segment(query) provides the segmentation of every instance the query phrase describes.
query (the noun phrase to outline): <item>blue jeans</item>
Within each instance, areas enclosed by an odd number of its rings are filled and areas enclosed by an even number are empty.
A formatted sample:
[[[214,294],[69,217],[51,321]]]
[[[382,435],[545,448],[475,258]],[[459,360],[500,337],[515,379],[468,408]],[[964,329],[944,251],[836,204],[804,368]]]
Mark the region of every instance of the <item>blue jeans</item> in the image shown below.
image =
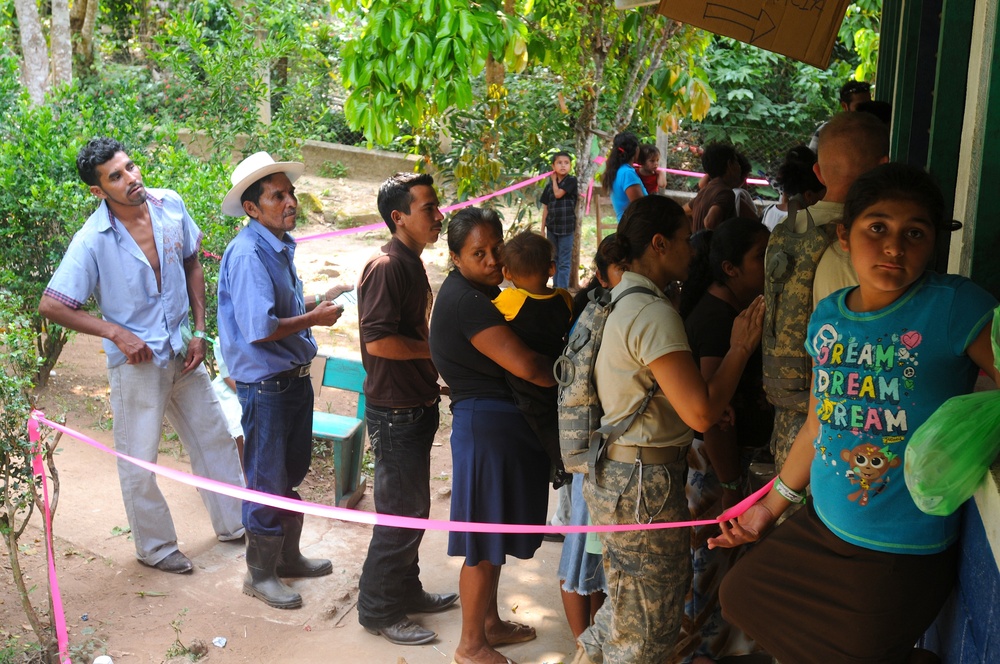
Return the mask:
[[[237,382],[237,394],[243,409],[242,424],[244,431],[244,462],[248,488],[275,495],[300,499],[295,489],[304,479],[311,462],[313,406],[314,400],[312,383],[308,377],[269,380],[250,384]],[[258,535],[275,536],[284,534],[279,518],[287,511],[244,500],[242,508],[243,523],[247,531]]]
[[[559,235],[548,232],[548,238],[555,248],[555,255],[556,269],[553,283],[555,288],[568,288],[572,266],[572,255],[574,234]]]
[[[435,405],[394,410],[366,405],[366,421],[375,460],[374,479],[374,499],[376,512],[411,517],[428,518],[430,509],[430,452],[439,421],[439,406]],[[418,551],[424,530],[375,526],[359,583],[358,613],[361,626],[377,629],[394,624],[405,617],[408,603],[417,600],[423,590],[419,577]]]

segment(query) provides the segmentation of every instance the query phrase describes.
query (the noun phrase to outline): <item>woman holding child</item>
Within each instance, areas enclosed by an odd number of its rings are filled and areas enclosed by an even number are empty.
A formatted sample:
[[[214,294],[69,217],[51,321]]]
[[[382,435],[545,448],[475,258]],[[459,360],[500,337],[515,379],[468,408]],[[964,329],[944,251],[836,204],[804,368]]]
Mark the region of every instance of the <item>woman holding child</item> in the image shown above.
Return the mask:
[[[667,197],[647,196],[630,203],[618,227],[617,238],[629,266],[611,297],[620,299],[607,320],[593,375],[604,412],[601,425],[618,425],[637,410],[651,391],[648,407],[615,443],[609,444],[593,470],[595,481],[585,480],[584,493],[594,524],[630,524],[688,520],[689,515],[685,492],[687,451],[695,429],[703,431],[713,426],[731,400],[747,360],[760,342],[763,307],[758,297],[734,321],[729,350],[707,383],[693,360],[681,317],[663,292],[671,282],[686,279],[691,258],[690,225],[681,207]],[[575,662],[599,661],[662,664],[670,657],[681,624],[685,594],[691,581],[690,532],[683,528],[606,533],[602,537],[609,595],[590,628],[581,635]],[[646,292],[625,292],[638,287]]]
[[[502,228],[496,212],[472,207],[457,212],[448,226],[448,246],[454,267],[440,288],[430,323],[430,345],[433,362],[450,389],[453,417],[452,433],[453,481],[451,520],[458,521],[544,525],[547,515],[549,460],[538,439],[515,404],[504,371],[540,386],[554,386],[550,360],[528,348],[515,334],[491,300],[497,296],[502,278]],[[498,646],[535,639],[534,627],[500,620],[497,604],[497,590],[501,568],[508,554],[523,559],[531,558],[542,542],[542,534],[491,534],[454,532],[449,535],[449,555],[466,557],[459,581],[462,609],[462,633],[453,659],[460,664],[504,663],[511,661],[494,649]]]

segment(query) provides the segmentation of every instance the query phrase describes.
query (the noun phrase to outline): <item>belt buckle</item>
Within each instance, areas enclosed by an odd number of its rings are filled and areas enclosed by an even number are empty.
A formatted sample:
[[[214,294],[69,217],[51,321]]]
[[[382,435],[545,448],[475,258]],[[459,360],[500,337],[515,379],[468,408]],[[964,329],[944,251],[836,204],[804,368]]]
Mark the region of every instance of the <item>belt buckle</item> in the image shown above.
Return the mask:
[[[310,364],[300,365],[297,369],[296,377],[306,377],[310,375]]]

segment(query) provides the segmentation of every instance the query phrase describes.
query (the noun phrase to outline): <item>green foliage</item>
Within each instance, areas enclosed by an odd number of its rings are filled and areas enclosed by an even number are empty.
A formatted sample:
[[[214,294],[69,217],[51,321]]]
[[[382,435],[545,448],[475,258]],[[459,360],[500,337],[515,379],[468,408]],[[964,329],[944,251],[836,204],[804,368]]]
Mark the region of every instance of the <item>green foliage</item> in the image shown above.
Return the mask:
[[[154,114],[157,104],[155,84],[129,67],[109,67],[106,80],[102,75],[82,80],[70,88],[56,93],[45,106],[31,106],[20,90],[10,51],[0,50],[0,94],[13,100],[0,119],[0,286],[14,294],[35,331],[37,353],[41,359],[37,380],[42,386],[68,338],[68,331],[41,318],[34,310],[46,285],[73,235],[99,203],[78,178],[74,157],[85,142],[94,136],[111,136],[121,141],[143,171],[146,185],[178,190],[204,234],[203,248],[220,255],[236,231],[233,220],[223,217],[218,207],[229,178],[224,160],[217,158],[201,161],[188,154],[180,144],[175,125],[159,123]],[[204,262],[206,275],[209,333],[214,335],[216,263],[208,258]]]
[[[35,482],[32,464],[34,445],[29,438],[27,426],[34,401],[32,390],[39,360],[35,350],[35,333],[30,318],[23,313],[24,305],[17,294],[0,287],[0,362],[3,366],[0,376],[0,535],[6,551],[4,568],[10,571],[23,610],[39,643],[47,650],[54,642],[53,630],[40,619],[37,607],[32,604],[31,593],[19,562],[19,541],[33,513],[36,499]],[[52,448],[45,448],[45,456],[51,462]]]
[[[22,303],[15,293],[0,289],[0,354],[4,370],[0,375],[0,502],[4,509],[0,511],[0,530],[5,534],[12,529],[17,529],[16,518],[20,512],[33,509],[34,495],[33,490],[34,480],[31,468],[32,447],[28,439],[27,425],[29,414],[33,406],[32,387],[38,360],[34,347],[34,334],[29,318],[22,313]]]
[[[562,112],[557,100],[563,86],[546,70],[507,75],[505,87],[488,93],[482,79],[475,81],[474,92],[478,100],[469,110],[456,110],[430,125],[418,146],[424,156],[435,163],[438,183],[456,192],[457,200],[464,200],[480,194],[499,189],[524,178],[524,174],[551,170],[551,153],[561,150],[573,151],[570,113]],[[519,221],[541,193],[541,187],[528,187],[483,203],[486,207],[517,206]],[[441,133],[449,138],[446,149],[433,138]],[[484,149],[484,143],[493,143],[493,150]]]
[[[350,127],[363,131],[370,143],[388,144],[396,135],[400,124],[416,128],[423,127],[427,118],[451,108],[468,109],[474,102],[472,82],[483,70],[489,57],[521,70],[526,63],[525,26],[517,17],[503,15],[500,3],[490,0],[473,4],[458,0],[417,0],[405,3],[342,0],[332,3],[354,12],[363,25],[360,35],[343,46],[341,74],[349,95],[343,108]]]
[[[326,178],[342,178],[346,176],[348,172],[348,167],[339,161],[334,162],[326,161],[319,167],[319,176]]]
[[[203,131],[211,138],[215,150],[222,152],[238,148],[245,154],[265,150],[286,154],[294,150],[293,141],[281,131],[281,125],[265,125],[259,120],[258,106],[269,99],[270,91],[265,74],[273,61],[287,55],[291,49],[291,41],[280,35],[270,35],[255,42],[255,31],[247,16],[222,8],[215,9],[212,16],[218,24],[221,14],[226,17],[221,26],[204,22],[203,4],[195,3],[185,12],[174,14],[154,38],[157,48],[149,52],[152,61],[171,74],[163,90],[174,90],[166,94],[159,115],[161,119],[173,118],[193,129]],[[247,137],[246,144],[239,141],[239,135]]]

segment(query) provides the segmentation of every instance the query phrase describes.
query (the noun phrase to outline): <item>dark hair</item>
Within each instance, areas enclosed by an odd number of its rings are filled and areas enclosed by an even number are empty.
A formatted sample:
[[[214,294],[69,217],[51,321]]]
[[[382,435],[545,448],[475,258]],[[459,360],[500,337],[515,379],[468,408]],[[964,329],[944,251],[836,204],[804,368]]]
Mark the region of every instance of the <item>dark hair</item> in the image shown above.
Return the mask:
[[[503,255],[504,265],[512,275],[524,277],[542,274],[547,275],[553,260],[554,248],[551,242],[541,235],[528,231],[523,231],[505,242]]]
[[[456,212],[448,223],[447,230],[448,249],[455,254],[460,254],[472,230],[478,226],[487,226],[496,233],[499,238],[503,236],[502,224],[496,210],[473,207],[469,207]]]
[[[554,165],[555,160],[560,157],[565,157],[572,162],[572,156],[568,152],[564,151],[558,151],[552,155],[551,161]]]
[[[888,200],[910,201],[924,208],[935,230],[945,232],[950,231],[954,228],[952,220],[946,220],[944,216],[944,200],[941,190],[932,177],[921,168],[903,163],[888,163],[880,165],[857,178],[849,191],[844,204],[843,217],[841,222],[848,231],[856,218],[871,206],[881,201]]]
[[[251,202],[259,208],[259,200],[263,190],[263,185],[274,177],[278,173],[272,173],[261,178],[250,185],[245,189],[240,198],[241,205],[247,202]]]
[[[126,152],[123,144],[113,138],[99,137],[90,140],[79,152],[76,158],[76,164],[79,176],[88,186],[99,186],[99,176],[97,172],[97,167],[113,158],[119,152]]]
[[[639,155],[638,159],[640,164],[644,164],[648,159],[654,155],[658,158],[660,154],[659,148],[654,144],[647,143],[641,145],[639,148]]]
[[[713,142],[706,145],[702,153],[702,164],[705,171],[709,178],[715,178],[723,176],[726,172],[729,165],[734,160],[738,161],[738,156],[734,147],[727,143],[723,143]]]
[[[602,239],[595,254],[594,261],[596,269],[603,280],[609,281],[608,269],[613,265],[619,264],[628,261],[625,254],[617,240],[617,233],[612,233]]]
[[[654,235],[659,234],[669,238],[686,222],[686,216],[681,206],[671,199],[661,195],[651,195],[633,200],[624,211],[616,235],[616,241],[625,260],[632,262],[641,257],[651,242]]]
[[[778,168],[772,183],[789,198],[808,191],[819,192],[824,188],[812,168],[816,162],[816,154],[805,145],[792,148],[786,155],[785,159]]]
[[[601,179],[601,185],[606,194],[610,193],[620,167],[626,165],[630,166],[639,146],[638,138],[633,133],[625,131],[618,134],[614,137],[613,144],[605,163],[605,169]]]
[[[682,288],[680,311],[682,317],[687,317],[704,295],[708,288],[713,282],[724,286],[729,280],[723,265],[726,261],[739,266],[760,237],[770,235],[767,227],[756,219],[733,218],[723,222],[714,230],[702,230],[692,235],[691,242],[695,249],[695,256],[689,267],[689,275]]]
[[[872,100],[860,103],[855,109],[855,112],[864,112],[872,114],[885,124],[887,127],[891,125],[892,107],[889,102]]]
[[[610,282],[608,270],[611,266],[623,263],[627,260],[618,242],[616,233],[611,233],[603,238],[597,248],[594,258],[594,262],[598,275],[606,282]],[[573,316],[570,324],[574,324],[590,300],[590,293],[602,287],[596,274],[573,298]]]
[[[396,225],[392,218],[393,211],[409,214],[412,200],[411,188],[418,186],[426,186],[433,187],[433,177],[425,173],[396,173],[385,180],[380,186],[377,198],[377,207],[382,218],[392,234],[396,233]]]
[[[842,103],[849,104],[855,94],[870,93],[871,87],[868,82],[854,80],[852,79],[842,86],[839,93],[839,98]]]
[[[737,152],[737,160],[740,166],[741,171],[741,175],[745,178],[749,176],[752,172],[752,168],[751,164],[749,160],[743,153]]]

